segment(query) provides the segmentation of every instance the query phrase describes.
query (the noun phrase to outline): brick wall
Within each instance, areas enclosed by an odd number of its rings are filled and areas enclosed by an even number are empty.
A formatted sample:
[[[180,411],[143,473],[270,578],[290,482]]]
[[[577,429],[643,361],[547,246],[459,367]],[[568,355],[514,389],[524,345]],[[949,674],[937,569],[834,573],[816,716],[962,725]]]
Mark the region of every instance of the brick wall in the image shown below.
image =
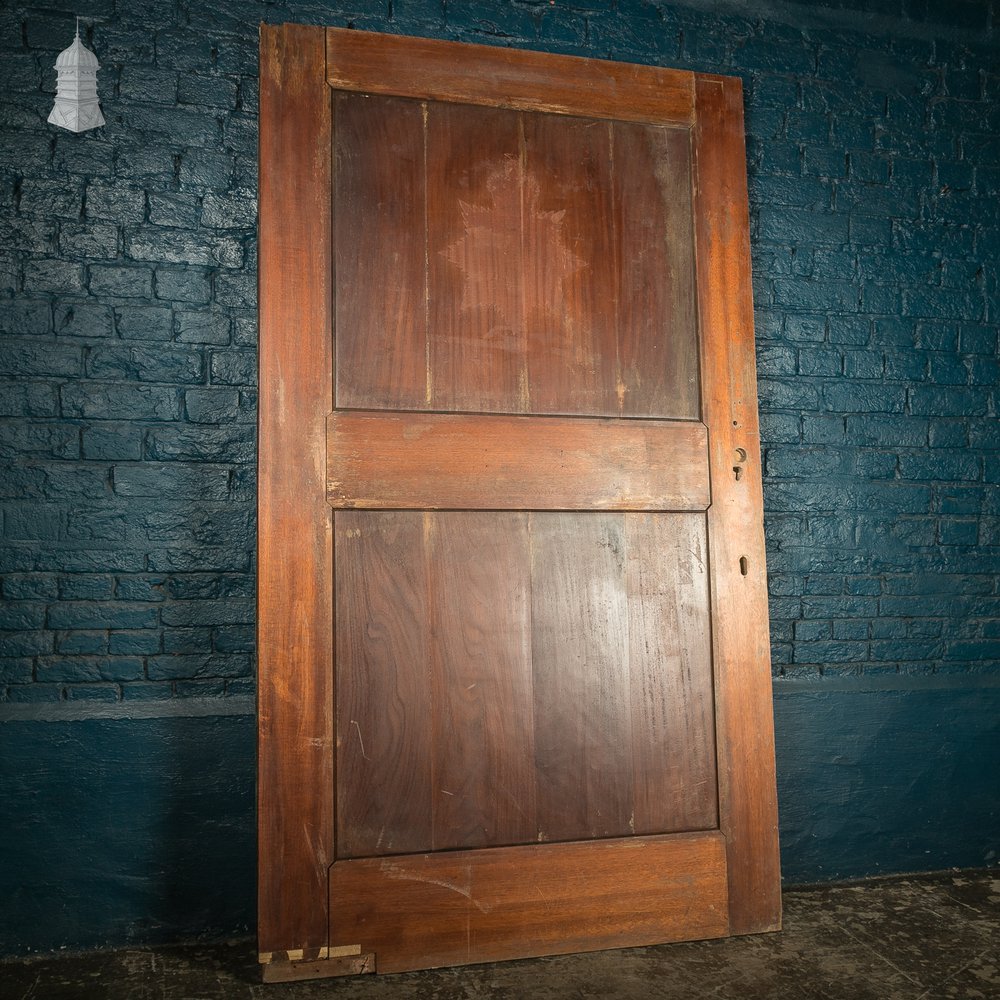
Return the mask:
[[[102,62],[99,85],[107,127],[78,136],[48,126],[56,55],[73,37],[73,16],[60,0],[12,1],[0,13],[0,718],[43,718],[56,709],[84,718],[162,712],[253,712],[257,21],[326,23],[739,74],[745,82],[774,668],[780,686],[837,674],[884,677],[995,676],[1000,638],[996,303],[1000,246],[1000,90],[995,0],[772,0],[754,17],[743,4],[630,0],[255,2],[251,0],[79,0],[83,35]],[[785,801],[816,793],[792,782]]]
[[[779,672],[969,670],[997,660],[998,433],[994,417],[998,365],[995,311],[1000,224],[1000,74],[994,61],[990,5],[906,3],[874,2],[843,16],[802,6],[804,27],[710,13],[710,3],[687,6],[604,0],[550,3],[368,3],[313,5],[126,3],[84,3],[84,33],[103,64],[99,81],[107,127],[78,137],[45,125],[54,86],[53,57],[72,37],[72,18],[54,3],[8,8],[0,17],[0,84],[5,95],[0,148],[0,454],[7,465],[0,490],[3,526],[0,683],[6,700],[151,699],[251,691],[254,551],[256,21],[309,20],[643,61],[743,75],[746,88],[775,670]]]

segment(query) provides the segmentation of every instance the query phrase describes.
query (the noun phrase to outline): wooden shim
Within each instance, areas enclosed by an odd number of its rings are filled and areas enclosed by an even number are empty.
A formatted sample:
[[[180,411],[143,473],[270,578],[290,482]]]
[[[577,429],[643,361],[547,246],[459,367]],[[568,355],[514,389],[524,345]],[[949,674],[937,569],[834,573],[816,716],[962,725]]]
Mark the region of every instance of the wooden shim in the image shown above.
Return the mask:
[[[697,77],[697,122],[694,141],[697,263],[703,385],[703,417],[709,428],[713,504],[708,514],[720,808],[720,827],[727,840],[731,933],[753,933],[779,928],[781,912],[765,554],[748,230],[748,208],[740,81],[735,78]]]
[[[336,508],[387,509],[679,510],[700,511],[708,506],[710,497],[706,462],[707,434],[701,423],[599,418],[522,417],[337,411],[328,420],[328,500]]]
[[[327,29],[328,83],[337,89],[473,104],[662,124],[689,124],[693,118],[694,74],[684,71],[520,50],[331,28]]]
[[[374,974],[376,970],[376,956],[372,954],[361,954],[354,956],[334,957],[329,959],[308,961],[276,961],[262,966],[262,978],[265,983],[280,983],[365,974]]]
[[[330,870],[331,930],[334,939],[360,941],[365,951],[376,953],[380,973],[725,936],[727,932],[725,844],[719,832],[450,852],[424,855],[339,861]]]

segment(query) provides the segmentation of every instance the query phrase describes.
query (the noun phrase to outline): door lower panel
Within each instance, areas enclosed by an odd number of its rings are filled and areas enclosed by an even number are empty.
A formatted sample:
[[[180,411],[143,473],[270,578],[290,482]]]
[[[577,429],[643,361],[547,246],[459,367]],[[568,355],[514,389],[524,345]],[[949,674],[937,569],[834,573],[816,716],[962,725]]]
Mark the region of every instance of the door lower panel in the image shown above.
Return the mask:
[[[359,945],[362,953],[375,953],[379,972],[394,972],[453,965],[721,937],[729,933],[725,841],[718,831],[692,834],[608,839],[599,841],[339,861],[330,868],[331,947]]]

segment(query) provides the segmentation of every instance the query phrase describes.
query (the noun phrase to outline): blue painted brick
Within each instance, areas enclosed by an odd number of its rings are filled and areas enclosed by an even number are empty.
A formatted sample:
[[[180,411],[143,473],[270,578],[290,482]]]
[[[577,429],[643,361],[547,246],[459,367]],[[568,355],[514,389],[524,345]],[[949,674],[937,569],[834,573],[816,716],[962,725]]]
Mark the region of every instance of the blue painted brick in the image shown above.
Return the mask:
[[[88,352],[87,373],[91,378],[183,384],[201,382],[204,378],[204,358],[201,352],[194,349],[182,350],[164,348],[126,347],[94,347]]]
[[[155,292],[157,299],[195,304],[207,304],[211,297],[211,278],[208,272],[190,268],[186,269],[163,267],[158,267],[155,272]]]
[[[108,650],[108,633],[104,631],[67,631],[56,634],[55,645],[56,651],[61,654],[106,654]]]
[[[989,392],[983,388],[963,387],[948,387],[916,386],[908,389],[910,409],[913,414],[933,416],[981,416],[987,413],[989,406]]]
[[[65,601],[50,606],[48,613],[48,624],[51,629],[145,629],[156,628],[158,624],[158,612],[156,608],[148,608],[120,602],[102,602],[98,603]]]
[[[148,219],[153,225],[176,227],[193,228],[198,225],[201,215],[201,198],[196,195],[171,192],[159,192],[148,195]]]
[[[110,600],[113,595],[113,577],[105,574],[92,575],[86,574],[77,574],[69,576],[60,577],[58,592],[60,600]]]
[[[169,654],[199,654],[213,650],[212,635],[212,629],[207,628],[167,628],[163,630],[163,652]],[[220,649],[221,653],[235,650]]]
[[[117,702],[120,698],[120,692],[117,685],[107,684],[67,684],[65,690],[67,700],[72,701],[107,702]]]
[[[161,632],[157,629],[129,631],[112,631],[109,636],[108,649],[111,654],[139,655],[156,654],[160,652],[162,641]]]
[[[114,492],[121,497],[141,497],[173,499],[225,500],[228,496],[230,471],[227,467],[211,466],[190,466],[144,463],[140,464],[119,464],[114,467],[113,476]]]
[[[60,388],[59,393],[62,412],[65,416],[113,420],[173,420],[179,418],[181,409],[181,391],[172,387],[136,385],[111,385],[68,383]]]
[[[0,607],[0,630],[7,631],[27,631],[44,629],[46,608],[44,604],[35,602],[6,600]]]

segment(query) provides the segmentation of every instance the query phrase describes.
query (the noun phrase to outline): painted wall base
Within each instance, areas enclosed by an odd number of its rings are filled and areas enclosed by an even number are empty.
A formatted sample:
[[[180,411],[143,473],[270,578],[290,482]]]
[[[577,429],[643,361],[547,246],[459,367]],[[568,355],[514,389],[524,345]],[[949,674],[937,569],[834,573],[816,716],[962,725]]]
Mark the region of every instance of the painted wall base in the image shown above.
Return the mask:
[[[0,955],[250,934],[255,924],[254,754],[255,722],[251,714],[191,717],[11,719],[0,721],[0,857]],[[1000,685],[995,678],[848,678],[810,683],[778,681],[775,708],[783,878],[787,884],[956,867],[994,865],[1000,845],[1000,806],[995,775],[1000,774]]]

